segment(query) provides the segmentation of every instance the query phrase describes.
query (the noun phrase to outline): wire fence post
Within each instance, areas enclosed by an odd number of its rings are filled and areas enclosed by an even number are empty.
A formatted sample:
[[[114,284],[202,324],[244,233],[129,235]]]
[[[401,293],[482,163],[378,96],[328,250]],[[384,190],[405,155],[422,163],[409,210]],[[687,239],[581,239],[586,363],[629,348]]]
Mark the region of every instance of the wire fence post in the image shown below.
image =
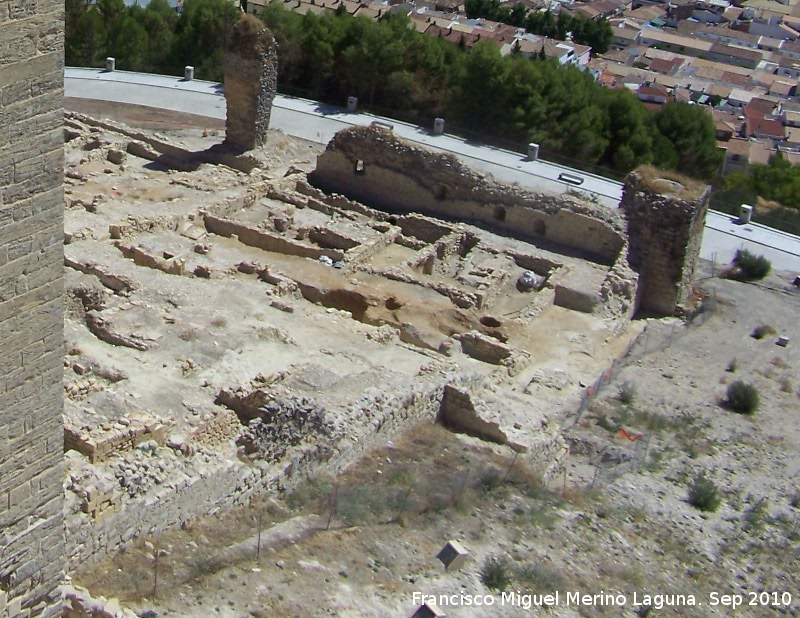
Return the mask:
[[[158,581],[159,559],[159,550],[158,545],[155,545],[153,550],[154,554],[154,572],[153,593],[153,597],[157,597],[158,585]]]
[[[468,466],[465,471],[465,473],[456,496],[456,501],[460,500],[461,496],[463,495],[470,472],[470,467]]]
[[[338,495],[338,485],[334,485],[334,490],[331,503],[331,506],[325,529],[327,531],[329,529],[331,522],[336,506]]]
[[[594,489],[595,484],[598,474],[599,469],[599,465],[595,463],[594,470],[594,471],[592,479],[590,486],[590,490]]]
[[[500,484],[505,484],[506,481],[519,455],[519,451],[515,451],[515,453],[511,463],[505,473],[505,474],[502,479]]]
[[[262,530],[263,510],[259,512],[258,521],[257,545],[256,556],[256,562],[258,563],[260,559],[260,555],[261,539]]]

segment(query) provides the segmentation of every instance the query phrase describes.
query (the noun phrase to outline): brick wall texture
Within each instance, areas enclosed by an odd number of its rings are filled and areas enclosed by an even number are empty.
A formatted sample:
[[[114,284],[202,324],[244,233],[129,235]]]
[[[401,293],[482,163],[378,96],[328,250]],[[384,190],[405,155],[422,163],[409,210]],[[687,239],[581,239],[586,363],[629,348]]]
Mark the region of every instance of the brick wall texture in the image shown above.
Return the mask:
[[[711,188],[704,186],[693,191],[684,191],[679,183],[667,180],[653,181],[634,171],[626,178],[620,207],[628,219],[629,250],[628,259],[631,266],[640,274],[638,307],[661,316],[673,314],[689,297],[699,256]]]
[[[63,360],[62,274],[63,204],[63,4],[62,0],[0,0],[0,617],[60,616],[57,589],[64,569],[63,482],[62,364]]]

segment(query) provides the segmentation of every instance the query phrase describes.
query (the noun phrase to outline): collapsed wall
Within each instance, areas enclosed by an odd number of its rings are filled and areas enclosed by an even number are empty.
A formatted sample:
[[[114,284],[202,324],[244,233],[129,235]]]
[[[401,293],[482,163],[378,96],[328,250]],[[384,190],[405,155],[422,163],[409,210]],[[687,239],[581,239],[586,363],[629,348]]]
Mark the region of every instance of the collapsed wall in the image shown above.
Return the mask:
[[[627,216],[629,244],[628,259],[631,266],[640,273],[637,306],[644,310],[663,315],[671,315],[685,302],[691,291],[695,270],[698,262],[701,242],[710,195],[710,187],[693,180],[643,166],[626,177],[622,201],[620,206]]]
[[[380,209],[396,212],[416,212],[442,218],[468,221],[502,230],[510,235],[535,242],[548,241],[605,264],[615,264],[625,244],[624,222],[615,211],[571,197],[539,194],[514,186],[497,183],[473,171],[452,155],[436,153],[413,145],[397,137],[389,130],[374,125],[367,127],[352,127],[337,133],[323,154],[318,157],[316,169],[309,176],[310,183],[327,192],[337,192]]]

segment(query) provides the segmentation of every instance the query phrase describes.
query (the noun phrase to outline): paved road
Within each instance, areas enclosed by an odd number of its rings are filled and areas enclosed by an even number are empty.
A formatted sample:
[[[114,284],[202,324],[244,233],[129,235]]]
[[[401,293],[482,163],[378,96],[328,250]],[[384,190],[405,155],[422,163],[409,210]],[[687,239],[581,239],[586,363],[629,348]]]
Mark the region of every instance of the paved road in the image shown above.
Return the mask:
[[[344,109],[308,100],[278,95],[274,101],[270,126],[293,136],[326,144],[340,129],[355,125],[368,125],[375,121],[391,123],[395,133],[404,138],[436,150],[455,153],[473,168],[492,173],[497,179],[507,182],[517,182],[535,189],[559,194],[570,188],[594,194],[607,206],[616,208],[621,197],[622,184],[602,177],[579,172],[584,181],[578,188],[557,179],[560,173],[577,173],[569,168],[540,161],[528,161],[518,153],[476,144],[448,135],[432,135],[430,131],[409,124],[364,113],[349,113]],[[162,108],[225,120],[226,109],[222,84],[196,80],[188,81],[174,77],[117,71],[109,72],[98,69],[66,68],[65,95],[69,97],[95,99]]]
[[[303,99],[278,95],[274,103],[270,126],[293,136],[326,144],[340,129],[355,125],[368,125],[375,121],[391,124],[395,133],[406,139],[436,150],[453,153],[473,168],[488,172],[500,181],[513,182],[545,192],[562,193],[570,188],[596,195],[601,203],[612,208],[617,208],[622,192],[622,183],[542,161],[528,161],[521,154],[470,142],[450,135],[434,135],[428,130],[412,125],[363,113],[349,113],[341,108]],[[174,77],[117,71],[109,72],[98,69],[66,68],[65,73],[65,95],[69,97],[100,100],[160,108],[224,120],[226,109],[222,84],[197,80],[188,81]],[[768,257],[776,268],[800,272],[800,238],[753,223],[743,226],[736,224],[729,215],[711,211],[707,219],[701,253],[701,257],[721,263],[729,263],[736,250],[743,247]],[[584,179],[578,188],[557,179],[564,172],[578,175]]]

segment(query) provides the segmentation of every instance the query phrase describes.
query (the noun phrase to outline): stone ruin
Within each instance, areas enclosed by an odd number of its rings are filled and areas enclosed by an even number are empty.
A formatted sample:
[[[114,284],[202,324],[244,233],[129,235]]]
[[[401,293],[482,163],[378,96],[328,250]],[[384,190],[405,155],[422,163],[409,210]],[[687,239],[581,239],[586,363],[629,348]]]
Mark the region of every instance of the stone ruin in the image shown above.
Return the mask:
[[[520,187],[500,184],[471,170],[452,155],[441,154],[407,143],[377,123],[368,127],[355,127],[339,132],[318,159],[317,167],[308,179],[326,192],[337,192],[389,212],[403,213],[416,212],[452,220],[464,220],[533,242],[539,246],[555,246],[591,261],[613,266],[600,291],[603,303],[573,288],[561,288],[560,301],[589,312],[608,303],[612,297],[625,298],[621,308],[632,313],[640,308],[661,315],[672,315],[688,297],[699,252],[711,188],[699,182],[644,167],[626,177],[620,217],[618,211],[567,196],[542,195]],[[638,275],[638,281],[628,273],[631,266]]]
[[[628,220],[629,262],[640,274],[637,304],[640,308],[658,315],[671,315],[685,303],[691,292],[712,188],[694,180],[644,166],[628,175],[620,205]]]
[[[174,142],[106,121],[70,114],[67,119],[65,258],[68,356],[65,362],[65,443],[67,447],[67,552],[72,565],[97,559],[145,533],[162,530],[219,509],[246,503],[255,492],[282,490],[319,471],[338,473],[370,449],[384,444],[424,419],[514,450],[547,480],[560,471],[568,452],[558,420],[575,412],[585,389],[627,343],[643,275],[629,266],[632,223],[620,212],[571,195],[545,195],[495,182],[450,157],[411,146],[384,129],[372,127],[342,131],[325,150],[281,136],[280,151],[293,155],[293,165],[274,158],[258,169],[240,157],[191,159],[202,148],[187,138]]]
[[[249,14],[243,16],[233,28],[229,36],[223,61],[225,96],[227,108],[226,143],[243,151],[259,148],[266,144],[272,105],[277,89],[277,45],[271,33],[257,18]]]

